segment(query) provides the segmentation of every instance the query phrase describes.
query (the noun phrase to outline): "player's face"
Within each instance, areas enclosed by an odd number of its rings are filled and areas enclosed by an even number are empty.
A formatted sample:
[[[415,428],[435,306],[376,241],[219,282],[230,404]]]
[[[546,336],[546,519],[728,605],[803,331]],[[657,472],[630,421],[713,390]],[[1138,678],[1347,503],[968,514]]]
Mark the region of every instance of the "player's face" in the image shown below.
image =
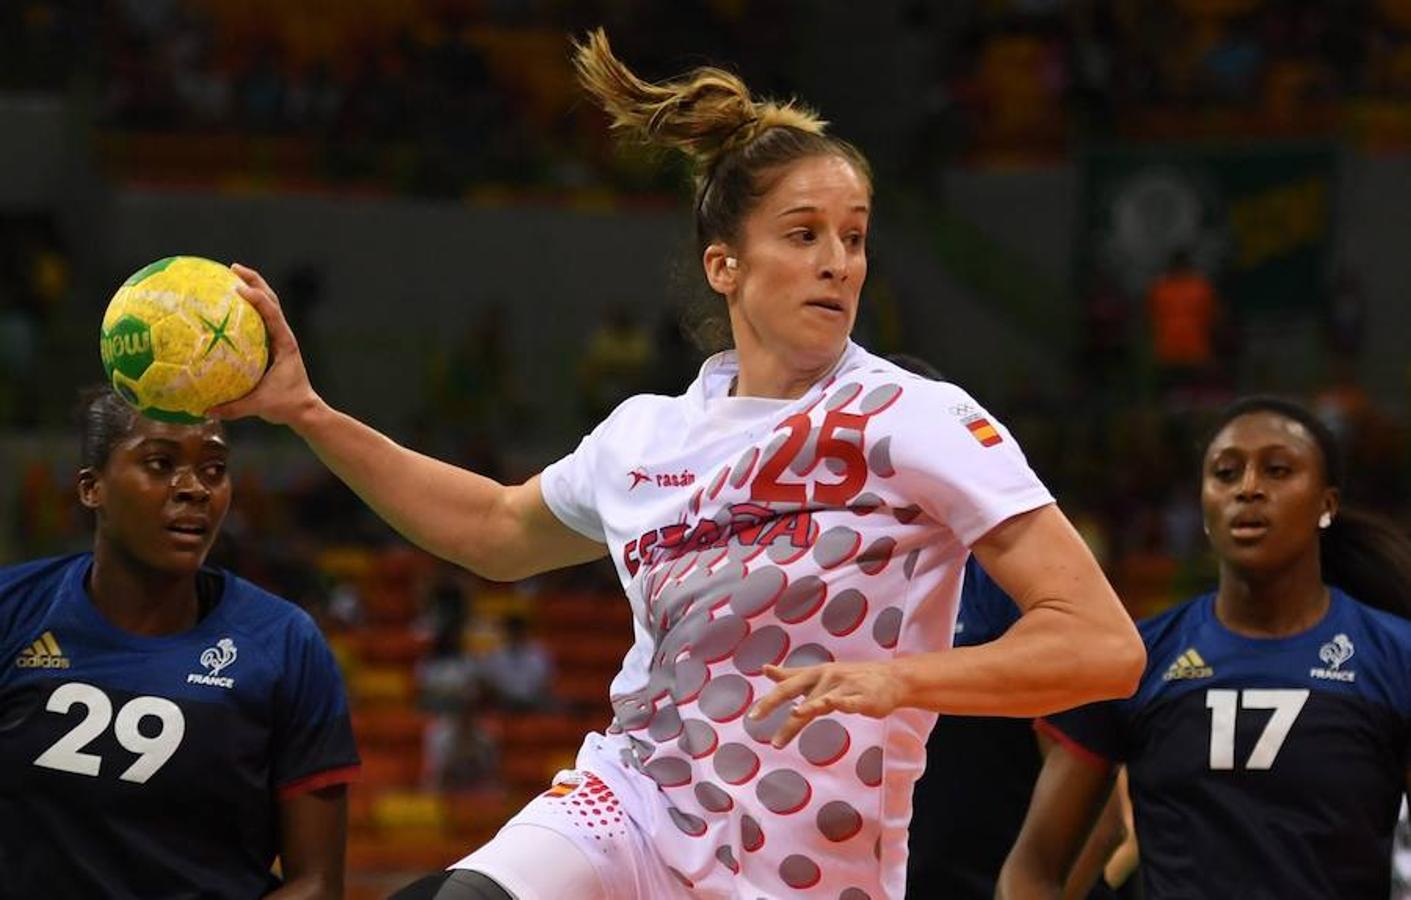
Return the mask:
[[[107,542],[111,549],[150,569],[165,572],[194,572],[202,565],[217,535],[230,504],[231,488],[227,472],[228,447],[219,424],[211,421],[197,425],[167,424],[139,417],[131,432],[115,445],[102,471],[85,470],[80,479],[80,499],[97,513],[99,540]]]
[[[803,370],[828,366],[837,358],[855,322],[861,288],[867,273],[865,242],[869,223],[870,189],[868,182],[847,160],[837,156],[817,156],[794,162],[778,178],[743,222],[734,289],[730,296],[731,325],[739,348],[761,346]]]
[[[1255,412],[1234,419],[1213,438],[1205,454],[1202,484],[1202,504],[1205,524],[1214,550],[1222,561],[1250,573],[1279,571],[1307,553],[1318,553],[1318,522],[1324,512],[1336,513],[1337,492],[1327,486],[1322,454],[1314,438],[1301,423],[1274,412]]]

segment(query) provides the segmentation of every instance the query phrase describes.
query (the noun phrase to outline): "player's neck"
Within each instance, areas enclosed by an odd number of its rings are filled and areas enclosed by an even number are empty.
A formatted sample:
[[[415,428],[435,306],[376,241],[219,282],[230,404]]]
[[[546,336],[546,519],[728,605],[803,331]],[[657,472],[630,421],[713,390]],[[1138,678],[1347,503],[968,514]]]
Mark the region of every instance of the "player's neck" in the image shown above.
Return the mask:
[[[1327,611],[1330,601],[1329,593],[1321,578],[1321,568],[1317,555],[1312,555],[1276,572],[1266,573],[1237,572],[1225,563],[1221,564],[1220,581],[1215,603],[1216,615],[1226,627],[1237,633],[1253,637],[1281,637],[1300,633],[1314,627]]]
[[[161,636],[186,631],[195,625],[200,615],[194,573],[175,574],[156,571],[101,543],[95,547],[94,561],[86,587],[94,606],[109,623],[130,634],[145,636]]]
[[[796,399],[804,394],[836,364],[836,359],[815,368],[801,369],[790,364],[784,356],[758,345],[750,347],[751,340],[745,339],[737,349],[739,370],[731,390],[732,396],[740,396],[779,399]]]

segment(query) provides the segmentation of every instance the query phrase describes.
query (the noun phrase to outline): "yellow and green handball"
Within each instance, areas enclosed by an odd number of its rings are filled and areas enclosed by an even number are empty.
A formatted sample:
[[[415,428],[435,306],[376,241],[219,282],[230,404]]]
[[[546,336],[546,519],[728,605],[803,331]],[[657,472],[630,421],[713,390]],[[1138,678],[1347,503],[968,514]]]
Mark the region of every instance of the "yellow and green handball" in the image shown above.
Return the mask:
[[[198,256],[172,256],[153,262],[134,273],[120,286],[108,304],[101,328],[101,356],[107,378],[124,399],[146,416],[167,422],[194,423],[202,421],[209,408],[241,397],[254,388],[265,371],[268,358],[266,331],[258,311],[235,291],[241,281],[227,266]]]

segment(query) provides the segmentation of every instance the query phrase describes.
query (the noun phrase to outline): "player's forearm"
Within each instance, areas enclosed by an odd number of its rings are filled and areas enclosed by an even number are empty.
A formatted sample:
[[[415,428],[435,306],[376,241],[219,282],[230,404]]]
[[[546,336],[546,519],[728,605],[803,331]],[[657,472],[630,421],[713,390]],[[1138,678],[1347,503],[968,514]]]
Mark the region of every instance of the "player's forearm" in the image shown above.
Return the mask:
[[[431,458],[402,446],[371,427],[320,402],[314,403],[291,425],[326,466],[384,520],[407,539],[431,553],[454,562],[488,578],[503,580],[512,561],[504,552],[497,531],[503,527],[503,516],[496,514],[505,488],[494,480]]]
[[[1044,873],[1029,860],[1019,857],[1016,850],[1006,861],[997,880],[995,900],[1058,900],[1061,896],[1061,887],[1059,877],[1051,873]]]
[[[897,658],[896,668],[903,685],[903,703],[943,713],[961,715],[1035,717],[1105,699],[1129,696],[1136,687],[1145,663],[1145,653],[1139,635],[1126,617],[1096,622],[1061,603],[1040,603],[1032,606],[1002,638],[988,644]]]
[[[289,881],[278,889],[266,895],[264,900],[338,900],[344,895],[341,877],[322,877],[309,875]]]
[[[1127,837],[1126,828],[1122,820],[1119,791],[1113,791],[1104,807],[1067,875],[1062,894],[1064,900],[1081,900],[1089,896],[1093,888],[1104,876],[1104,870],[1113,854]],[[1067,752],[1060,748],[1052,752]]]

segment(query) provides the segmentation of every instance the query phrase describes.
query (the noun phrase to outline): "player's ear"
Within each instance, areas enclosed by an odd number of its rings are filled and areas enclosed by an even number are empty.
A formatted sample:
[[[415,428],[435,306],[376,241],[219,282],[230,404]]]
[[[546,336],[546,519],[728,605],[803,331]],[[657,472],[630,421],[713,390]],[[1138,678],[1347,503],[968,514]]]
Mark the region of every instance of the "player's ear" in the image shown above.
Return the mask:
[[[708,283],[715,292],[727,296],[735,290],[739,269],[739,262],[734,250],[722,242],[713,242],[706,247],[703,256],[703,265]]]
[[[1336,518],[1339,511],[1341,502],[1340,491],[1336,488],[1327,488],[1325,494],[1322,514],[1330,522]]]
[[[77,478],[77,492],[80,503],[87,509],[96,510],[102,505],[102,488],[101,479],[96,471],[88,466],[79,470]]]

